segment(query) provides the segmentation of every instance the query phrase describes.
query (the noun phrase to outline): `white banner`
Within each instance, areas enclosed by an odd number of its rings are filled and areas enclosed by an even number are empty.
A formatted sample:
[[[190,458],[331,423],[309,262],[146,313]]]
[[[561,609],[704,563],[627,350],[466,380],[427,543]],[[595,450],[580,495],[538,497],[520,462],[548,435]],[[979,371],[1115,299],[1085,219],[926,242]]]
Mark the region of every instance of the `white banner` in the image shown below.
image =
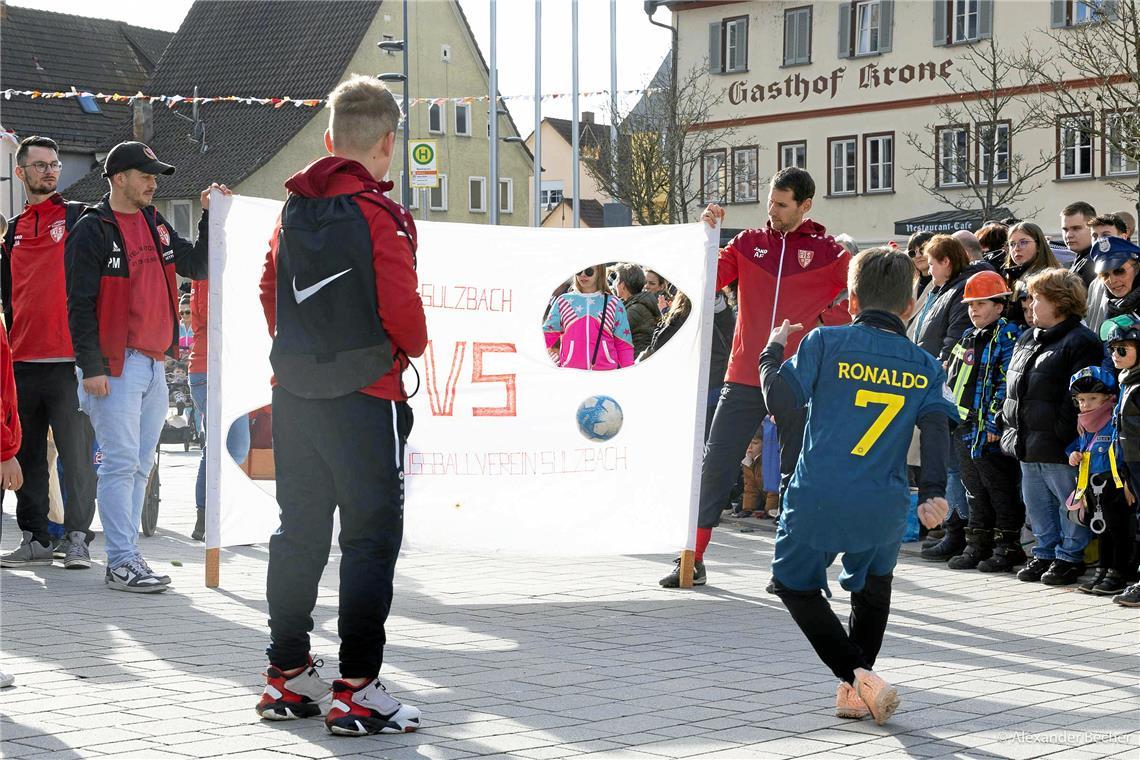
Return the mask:
[[[421,388],[411,401],[416,418],[405,459],[405,543],[409,545],[551,554],[659,553],[693,545],[705,405],[717,237],[703,225],[567,230],[419,222],[418,274],[430,341],[424,356],[413,361]],[[234,418],[270,402],[269,339],[257,292],[267,246],[281,203],[264,199],[214,196],[210,224],[211,284],[208,439],[217,442]],[[693,312],[673,338],[643,364],[605,372],[557,368],[549,356],[541,328],[553,291],[574,273],[591,265],[630,260],[660,273],[693,298]],[[264,542],[278,525],[271,483],[251,482],[220,445],[208,447],[207,546],[212,547]],[[590,440],[614,420],[614,403],[620,408],[620,430],[608,440]],[[404,379],[410,393],[418,382],[410,369]]]

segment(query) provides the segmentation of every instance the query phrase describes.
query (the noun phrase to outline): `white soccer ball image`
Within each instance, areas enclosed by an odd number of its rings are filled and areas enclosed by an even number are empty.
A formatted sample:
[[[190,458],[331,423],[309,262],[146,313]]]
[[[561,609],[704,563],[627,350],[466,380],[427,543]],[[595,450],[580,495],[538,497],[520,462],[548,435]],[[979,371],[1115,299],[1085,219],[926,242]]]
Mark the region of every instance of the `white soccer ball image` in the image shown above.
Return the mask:
[[[623,424],[623,413],[621,407],[613,398],[606,396],[591,396],[581,403],[576,412],[576,417],[579,429],[583,436],[592,441],[608,441],[618,434]]]

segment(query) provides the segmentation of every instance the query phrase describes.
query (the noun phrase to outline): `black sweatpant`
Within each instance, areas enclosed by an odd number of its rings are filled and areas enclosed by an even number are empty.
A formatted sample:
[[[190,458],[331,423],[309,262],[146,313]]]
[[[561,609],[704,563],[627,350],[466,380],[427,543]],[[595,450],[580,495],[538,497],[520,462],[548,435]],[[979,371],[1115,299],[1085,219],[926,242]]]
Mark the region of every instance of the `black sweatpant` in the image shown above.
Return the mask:
[[[88,417],[79,410],[74,362],[14,362],[13,366],[23,443],[16,457],[24,474],[24,485],[17,493],[16,519],[21,530],[31,532],[36,542],[49,543],[48,519],[49,509],[49,473],[47,461],[47,436],[50,427],[64,472],[64,487],[66,492],[64,528],[67,533],[83,531],[89,543],[95,536],[89,529],[95,515],[96,477],[92,459],[94,432]]]
[[[760,426],[767,412],[760,387],[725,382],[713,417],[703,455],[697,528],[712,528],[716,526],[734,485],[741,472],[741,462],[749,442]]]
[[[1084,492],[1090,521],[1098,501],[1105,521],[1105,527],[1099,538],[1099,567],[1110,570],[1116,570],[1130,580],[1134,577],[1136,566],[1134,559],[1134,544],[1136,537],[1137,524],[1134,508],[1129,506],[1123,489],[1117,487],[1110,473],[1092,475],[1089,483],[1098,485],[1105,480],[1104,490],[1097,496],[1092,485]]]
[[[999,452],[987,453],[980,459],[972,459],[969,445],[955,434],[954,443],[959,463],[959,474],[966,493],[969,510],[968,528],[987,530],[1020,531],[1025,519],[1025,509],[1020,490],[1020,465],[1017,460]]]
[[[893,574],[883,576],[867,575],[864,588],[851,594],[848,630],[844,629],[821,590],[796,591],[773,580],[774,591],[780,598],[822,662],[840,679],[853,685],[855,668],[872,669],[881,647],[889,615]]]
[[[331,547],[334,508],[340,507],[340,540],[341,551],[338,630],[341,641],[339,670],[344,678],[375,678],[380,671],[386,639],[384,626],[392,603],[394,569],[402,540],[404,491],[403,453],[413,419],[409,405],[356,393],[333,399],[303,399],[278,386],[273,390],[273,436],[281,525],[271,538],[267,585],[271,643],[266,652],[271,663],[284,670],[306,665],[318,587]]]

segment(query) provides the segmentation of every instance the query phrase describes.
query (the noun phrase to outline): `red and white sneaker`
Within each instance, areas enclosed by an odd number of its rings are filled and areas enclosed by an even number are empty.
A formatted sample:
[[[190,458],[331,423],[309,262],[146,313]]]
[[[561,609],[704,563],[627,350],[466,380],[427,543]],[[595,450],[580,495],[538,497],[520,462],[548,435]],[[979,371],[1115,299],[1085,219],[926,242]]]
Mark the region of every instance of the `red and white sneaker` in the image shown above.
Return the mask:
[[[265,673],[266,685],[256,709],[261,718],[268,720],[288,720],[325,715],[329,712],[332,700],[331,684],[319,677],[316,668],[323,665],[323,661],[313,661],[310,656],[309,665],[294,675],[287,675],[274,665],[270,664]]]
[[[355,688],[343,680],[335,680],[332,687],[332,707],[325,719],[325,725],[329,732],[336,735],[359,736],[381,733],[402,733],[415,731],[419,727],[421,714],[418,708],[402,704],[388,693],[378,679]]]

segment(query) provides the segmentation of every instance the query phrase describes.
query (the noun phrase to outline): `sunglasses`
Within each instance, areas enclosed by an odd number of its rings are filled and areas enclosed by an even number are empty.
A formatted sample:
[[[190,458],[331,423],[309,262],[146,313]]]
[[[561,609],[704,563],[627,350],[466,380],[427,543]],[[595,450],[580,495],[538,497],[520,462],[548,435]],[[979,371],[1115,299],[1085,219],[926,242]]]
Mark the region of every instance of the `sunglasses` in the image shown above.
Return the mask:
[[[186,310],[183,311],[180,311],[180,315],[190,315],[192,311]]]
[[[578,276],[594,277],[595,271],[594,267],[589,267],[577,273]]]
[[[1116,356],[1123,358],[1127,356],[1128,354],[1129,347],[1122,345],[1117,345],[1112,347],[1111,348],[1111,352]]]

